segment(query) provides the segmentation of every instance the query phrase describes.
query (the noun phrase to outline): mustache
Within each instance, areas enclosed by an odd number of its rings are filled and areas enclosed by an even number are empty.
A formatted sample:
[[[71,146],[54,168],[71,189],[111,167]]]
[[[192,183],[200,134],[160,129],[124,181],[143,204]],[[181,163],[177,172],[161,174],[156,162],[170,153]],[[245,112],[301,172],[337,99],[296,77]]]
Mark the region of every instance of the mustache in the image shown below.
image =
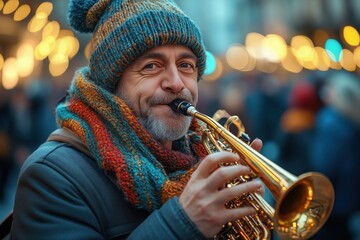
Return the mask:
[[[177,99],[181,99],[191,103],[193,103],[193,97],[190,92],[191,91],[183,91],[180,93],[173,94],[157,95],[152,97],[148,100],[148,104],[151,105],[159,105],[157,104],[169,105],[173,100]]]

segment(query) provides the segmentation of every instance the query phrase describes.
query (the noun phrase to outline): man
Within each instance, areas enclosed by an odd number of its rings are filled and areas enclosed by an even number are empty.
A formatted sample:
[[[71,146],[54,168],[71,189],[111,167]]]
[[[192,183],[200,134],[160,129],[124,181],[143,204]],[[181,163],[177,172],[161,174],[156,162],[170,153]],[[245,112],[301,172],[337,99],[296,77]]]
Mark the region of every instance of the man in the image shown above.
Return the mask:
[[[89,67],[78,70],[71,84],[68,96],[56,109],[57,120],[61,130],[54,133],[26,162],[21,171],[16,195],[12,233],[13,239],[191,239],[210,238],[217,234],[225,223],[256,212],[251,206],[234,209],[226,209],[224,204],[242,193],[257,191],[263,187],[260,182],[254,181],[225,189],[226,181],[240,175],[249,174],[249,168],[241,166],[218,167],[221,162],[241,161],[238,156],[225,151],[208,155],[201,143],[199,126],[197,121],[172,111],[168,104],[179,97],[196,105],[198,98],[198,81],[203,75],[205,64],[205,50],[197,26],[171,1],[144,1],[96,0],[83,1],[75,0],[70,3],[69,23],[78,31],[93,32],[92,49]],[[262,141],[258,140],[253,143],[253,148],[260,149]]]

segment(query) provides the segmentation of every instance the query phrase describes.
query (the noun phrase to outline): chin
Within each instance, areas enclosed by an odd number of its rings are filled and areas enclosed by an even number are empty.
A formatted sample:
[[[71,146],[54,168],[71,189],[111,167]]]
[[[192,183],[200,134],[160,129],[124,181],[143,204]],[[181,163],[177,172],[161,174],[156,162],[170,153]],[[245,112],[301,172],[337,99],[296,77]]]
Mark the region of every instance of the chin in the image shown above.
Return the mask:
[[[175,112],[171,110],[171,108],[167,105],[156,105],[151,108],[147,113],[142,115],[143,117],[139,119],[140,122],[156,139],[164,141],[171,141],[176,140],[180,138],[186,134],[188,130],[191,123],[191,117],[185,116],[181,114]]]
[[[168,128],[184,128],[182,127],[186,126],[187,121],[187,117],[186,116],[176,115],[178,114],[173,114],[169,116],[165,116],[159,117],[160,120],[161,118],[165,126],[166,125],[170,127]]]
[[[188,131],[191,121],[191,119],[185,116],[177,116],[175,113],[173,116],[167,117],[158,118],[158,120],[156,121],[152,121],[152,124],[147,126],[150,127],[152,133],[159,139],[170,141],[173,141],[178,139],[185,135]]]

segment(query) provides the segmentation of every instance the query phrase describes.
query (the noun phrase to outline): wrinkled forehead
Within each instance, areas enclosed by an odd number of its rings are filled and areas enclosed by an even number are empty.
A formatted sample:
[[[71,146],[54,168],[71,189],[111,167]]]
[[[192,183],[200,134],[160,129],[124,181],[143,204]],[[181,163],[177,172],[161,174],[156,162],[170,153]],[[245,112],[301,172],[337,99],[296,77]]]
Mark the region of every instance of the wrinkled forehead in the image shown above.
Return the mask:
[[[161,46],[155,47],[144,52],[138,59],[151,58],[162,58],[167,56],[168,55],[173,54],[178,58],[188,58],[193,59],[195,62],[197,59],[196,55],[193,53],[189,47],[180,45],[163,45],[165,46]]]

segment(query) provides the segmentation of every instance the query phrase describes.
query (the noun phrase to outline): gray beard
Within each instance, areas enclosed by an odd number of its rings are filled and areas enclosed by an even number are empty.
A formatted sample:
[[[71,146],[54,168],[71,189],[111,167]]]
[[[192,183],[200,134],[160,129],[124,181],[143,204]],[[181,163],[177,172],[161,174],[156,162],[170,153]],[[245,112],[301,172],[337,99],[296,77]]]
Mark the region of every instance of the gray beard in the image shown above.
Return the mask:
[[[139,115],[135,112],[131,102],[119,91],[117,95],[125,102],[130,109],[132,109],[139,122],[156,140],[160,142],[169,141],[174,141],[179,139],[187,133],[191,124],[192,117],[182,115],[182,114],[174,112],[169,108],[173,115],[171,121],[176,121],[173,119],[177,119],[177,124],[171,124],[168,120],[164,119],[160,119],[155,116],[151,110],[151,108],[146,112],[141,112]],[[171,96],[154,99],[151,99],[149,103],[150,106],[156,104],[160,102],[170,102],[177,98],[181,98],[187,101],[192,102],[192,97],[190,92],[186,91],[176,96],[173,95]]]
[[[179,123],[174,127],[169,125],[166,120],[162,119],[159,119],[153,116],[151,112],[149,112],[147,116],[142,116],[138,117],[138,120],[149,133],[157,140],[161,142],[164,141],[174,141],[180,138],[186,134],[190,126],[191,122],[191,117],[180,116],[176,116],[178,119],[182,117],[184,117],[184,121],[178,121]],[[179,114],[174,113],[174,114],[179,115]]]

